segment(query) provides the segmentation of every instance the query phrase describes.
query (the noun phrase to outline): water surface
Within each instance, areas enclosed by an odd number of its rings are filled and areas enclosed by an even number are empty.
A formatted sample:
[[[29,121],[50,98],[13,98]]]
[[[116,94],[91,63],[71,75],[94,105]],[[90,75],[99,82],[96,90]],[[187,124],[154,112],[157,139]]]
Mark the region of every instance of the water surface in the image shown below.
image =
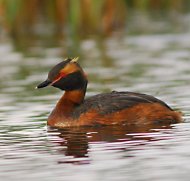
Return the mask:
[[[89,76],[89,83],[87,97],[102,92],[106,92],[114,90],[123,91],[133,91],[151,94],[167,102],[170,106],[183,112],[185,121],[182,123],[169,126],[158,126],[152,127],[148,126],[124,127],[118,126],[94,128],[78,128],[59,130],[51,130],[47,129],[46,124],[47,117],[62,93],[62,92],[54,88],[50,88],[39,90],[34,89],[37,84],[46,79],[47,73],[50,68],[61,60],[62,51],[65,48],[55,47],[43,49],[42,47],[31,47],[27,56],[14,50],[11,42],[7,41],[0,45],[0,141],[0,174],[1,180],[39,180],[43,181],[54,180],[65,180],[69,181],[76,180],[102,180],[107,181],[118,180],[142,181],[153,180],[165,180],[169,181],[182,180],[188,180],[190,169],[190,123],[189,119],[190,113],[190,87],[189,83],[190,75],[189,67],[190,47],[189,42],[190,34],[185,33],[181,34],[166,34],[148,35],[128,36],[123,39],[114,38],[106,39],[101,42],[89,39],[80,42],[81,54],[80,62]]]

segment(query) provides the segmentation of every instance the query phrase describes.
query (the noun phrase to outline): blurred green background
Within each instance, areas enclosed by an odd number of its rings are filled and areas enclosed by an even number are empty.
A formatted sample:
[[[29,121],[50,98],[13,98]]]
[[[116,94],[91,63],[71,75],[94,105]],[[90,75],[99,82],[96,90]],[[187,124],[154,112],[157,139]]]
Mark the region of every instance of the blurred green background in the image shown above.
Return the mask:
[[[60,44],[63,42],[67,44],[75,44],[76,48],[81,39],[88,38],[97,38],[102,39],[103,37],[114,36],[121,36],[127,33],[130,34],[153,33],[177,32],[182,30],[184,31],[190,27],[186,21],[180,17],[185,15],[183,14],[188,14],[190,5],[190,0],[0,0],[0,23],[1,37],[7,36],[16,41],[17,47],[19,49],[25,49],[30,46],[37,40],[41,40],[42,45],[47,46],[51,46]],[[167,24],[163,22],[167,20]]]
[[[190,171],[190,135],[190,69],[190,10],[190,0],[0,0],[0,143],[0,180],[38,180],[42,181],[53,180],[102,180],[139,180],[143,181],[152,180],[188,180]],[[173,108],[178,109],[184,113],[185,122],[178,125],[172,125],[172,129],[166,127],[162,130],[140,126],[125,129],[125,127],[107,129],[87,130],[78,133],[67,130],[64,134],[57,132],[47,133],[46,124],[49,113],[55,105],[57,100],[61,97],[62,92],[52,87],[40,90],[34,89],[38,84],[46,79],[48,71],[59,62],[68,57],[80,57],[79,62],[88,76],[89,82],[88,86],[87,97],[103,92],[118,91],[131,91],[145,93],[158,97]],[[94,143],[92,138],[96,138]]]

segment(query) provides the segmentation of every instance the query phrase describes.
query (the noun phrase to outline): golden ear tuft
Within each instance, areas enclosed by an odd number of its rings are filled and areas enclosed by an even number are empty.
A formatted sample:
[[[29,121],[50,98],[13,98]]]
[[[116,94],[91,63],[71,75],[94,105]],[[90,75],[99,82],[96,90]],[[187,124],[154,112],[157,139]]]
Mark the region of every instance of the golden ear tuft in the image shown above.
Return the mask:
[[[78,61],[79,57],[76,57],[74,58],[69,62],[76,63]]]

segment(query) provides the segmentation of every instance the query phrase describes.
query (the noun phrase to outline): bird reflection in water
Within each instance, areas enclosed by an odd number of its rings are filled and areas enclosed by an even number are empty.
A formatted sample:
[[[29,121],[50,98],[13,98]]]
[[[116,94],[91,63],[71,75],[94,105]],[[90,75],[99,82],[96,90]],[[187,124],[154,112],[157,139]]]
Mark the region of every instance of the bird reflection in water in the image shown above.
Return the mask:
[[[53,143],[58,144],[58,150],[57,148],[58,153],[65,155],[64,159],[58,162],[59,163],[85,164],[89,164],[91,160],[89,153],[91,151],[90,147],[94,144],[105,144],[105,150],[106,148],[106,143],[113,143],[106,149],[120,150],[124,151],[128,151],[140,149],[140,146],[144,145],[150,142],[166,139],[170,139],[172,132],[172,125],[148,125],[134,126],[136,125],[128,126],[123,126],[112,126],[90,127],[76,127],[65,129],[56,129],[48,128],[48,135],[50,139]]]

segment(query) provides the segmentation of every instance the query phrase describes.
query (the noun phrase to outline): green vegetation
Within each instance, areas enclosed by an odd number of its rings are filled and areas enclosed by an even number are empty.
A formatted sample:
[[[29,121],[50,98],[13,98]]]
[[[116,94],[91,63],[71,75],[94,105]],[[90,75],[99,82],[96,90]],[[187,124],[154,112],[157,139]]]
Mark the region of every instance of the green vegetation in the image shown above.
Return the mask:
[[[94,34],[109,35],[115,31],[122,31],[126,26],[126,24],[132,10],[135,11],[143,11],[149,13],[153,11],[159,13],[164,11],[168,13],[173,12],[185,12],[189,10],[190,0],[0,0],[0,24],[3,29],[7,32],[14,36],[26,34],[54,34],[63,36],[68,35],[76,36],[76,34],[82,36],[90,35]]]
[[[81,39],[86,38],[96,38],[97,45],[101,45],[102,38],[112,35],[122,35],[127,32],[132,34],[151,33],[179,32],[189,28],[187,21],[182,21],[181,15],[189,12],[190,6],[190,0],[0,0],[0,23],[1,37],[6,34],[10,37],[14,44],[15,49],[18,51],[26,50],[32,47],[54,47],[58,45],[64,47],[64,52],[68,55],[79,54]]]

